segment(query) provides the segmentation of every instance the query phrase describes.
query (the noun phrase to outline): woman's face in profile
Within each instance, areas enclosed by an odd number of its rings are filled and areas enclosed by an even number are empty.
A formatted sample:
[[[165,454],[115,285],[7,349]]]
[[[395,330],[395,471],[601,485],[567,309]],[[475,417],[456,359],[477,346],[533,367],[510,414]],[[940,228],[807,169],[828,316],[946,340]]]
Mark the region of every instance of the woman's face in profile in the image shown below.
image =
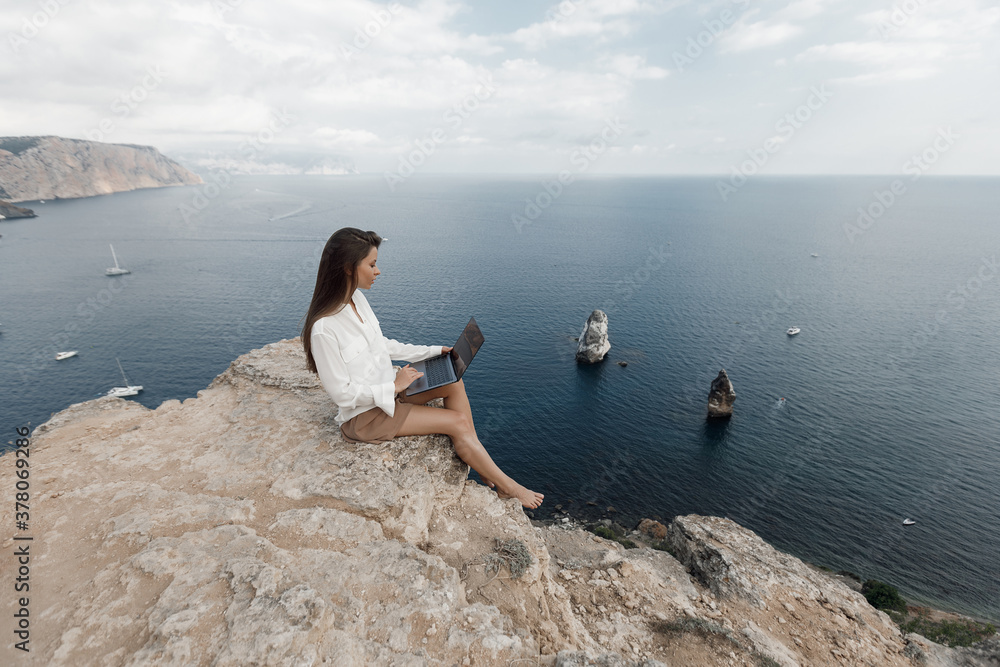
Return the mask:
[[[371,288],[377,276],[381,273],[376,265],[378,250],[376,247],[372,247],[367,257],[359,263],[356,268],[358,279],[358,288],[367,289]]]

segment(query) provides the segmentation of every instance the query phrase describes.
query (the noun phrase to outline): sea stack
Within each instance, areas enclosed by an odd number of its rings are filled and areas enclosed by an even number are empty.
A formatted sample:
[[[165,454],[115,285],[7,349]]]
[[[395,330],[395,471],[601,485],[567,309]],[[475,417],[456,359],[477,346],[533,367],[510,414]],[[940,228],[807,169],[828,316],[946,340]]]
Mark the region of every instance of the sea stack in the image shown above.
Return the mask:
[[[732,406],[736,396],[733,386],[724,368],[713,381],[710,390],[708,404],[708,419],[728,418],[732,416],[733,409]]]
[[[589,317],[580,336],[576,358],[576,362],[588,363],[592,364],[602,361],[611,347],[608,338],[608,317],[602,310],[594,310]]]

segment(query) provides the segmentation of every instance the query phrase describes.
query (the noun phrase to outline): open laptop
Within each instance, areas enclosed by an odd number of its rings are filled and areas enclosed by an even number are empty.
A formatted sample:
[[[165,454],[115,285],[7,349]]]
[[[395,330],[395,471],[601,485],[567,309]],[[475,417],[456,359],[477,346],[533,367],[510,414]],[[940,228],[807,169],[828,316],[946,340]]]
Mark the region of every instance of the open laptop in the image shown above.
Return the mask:
[[[460,379],[485,340],[473,316],[466,326],[461,335],[449,354],[444,354],[421,361],[412,363],[411,367],[424,374],[413,382],[405,391],[407,396],[422,392],[456,382]]]

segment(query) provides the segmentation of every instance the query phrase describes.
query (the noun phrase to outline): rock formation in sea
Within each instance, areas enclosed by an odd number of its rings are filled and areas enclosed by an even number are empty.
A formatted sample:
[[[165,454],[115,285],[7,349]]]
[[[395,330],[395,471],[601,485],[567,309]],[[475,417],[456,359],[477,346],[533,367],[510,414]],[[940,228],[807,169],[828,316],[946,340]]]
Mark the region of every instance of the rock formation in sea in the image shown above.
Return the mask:
[[[196,185],[202,183],[202,179],[160,153],[154,147],[120,144],[110,144],[50,136],[0,137],[0,199],[23,201],[85,197],[139,189],[177,185]]]
[[[711,385],[708,401],[708,419],[727,418],[732,416],[733,410],[733,406],[736,396],[733,386],[724,368],[713,381]]]
[[[941,658],[960,654],[917,637],[904,638],[890,619],[843,583],[781,552],[730,520],[692,515],[645,527],[666,539],[670,549],[628,548],[579,529],[531,524],[515,499],[504,499],[471,480],[446,436],[405,436],[384,444],[348,444],[341,439],[330,399],[306,366],[298,338],[271,344],[243,355],[194,398],[166,401],[154,410],[121,398],[103,397],[72,405],[36,428],[30,438],[29,457],[0,456],[0,477],[12,500],[16,470],[30,470],[30,524],[18,537],[30,536],[30,592],[23,593],[30,620],[30,655],[18,652],[9,635],[0,648],[0,664],[77,665],[386,665],[628,665],[914,665],[909,655]],[[14,583],[19,566],[11,522],[0,552],[0,580]],[[499,545],[519,544],[523,573],[515,577]],[[13,592],[2,597],[0,614],[11,620],[22,602]]]
[[[576,361],[584,363],[596,363],[602,361],[609,350],[611,346],[608,340],[608,319],[606,314],[599,309],[593,311],[586,322],[579,338],[578,348],[576,354]]]
[[[5,201],[0,200],[0,215],[7,219],[22,218],[30,218],[37,217],[33,210],[15,206]]]

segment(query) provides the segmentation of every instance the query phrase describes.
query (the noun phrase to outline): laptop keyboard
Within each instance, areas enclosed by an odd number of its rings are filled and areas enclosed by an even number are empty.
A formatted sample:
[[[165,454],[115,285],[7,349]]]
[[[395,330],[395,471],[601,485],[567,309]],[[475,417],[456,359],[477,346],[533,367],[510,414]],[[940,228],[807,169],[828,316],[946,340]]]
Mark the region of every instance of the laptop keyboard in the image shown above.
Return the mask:
[[[443,357],[432,361],[425,363],[425,377],[431,387],[436,384],[448,382],[451,378],[447,365],[450,364],[450,357]]]

